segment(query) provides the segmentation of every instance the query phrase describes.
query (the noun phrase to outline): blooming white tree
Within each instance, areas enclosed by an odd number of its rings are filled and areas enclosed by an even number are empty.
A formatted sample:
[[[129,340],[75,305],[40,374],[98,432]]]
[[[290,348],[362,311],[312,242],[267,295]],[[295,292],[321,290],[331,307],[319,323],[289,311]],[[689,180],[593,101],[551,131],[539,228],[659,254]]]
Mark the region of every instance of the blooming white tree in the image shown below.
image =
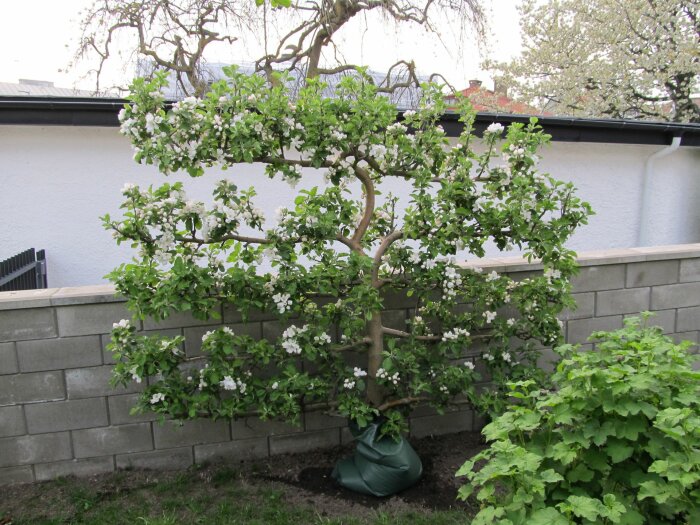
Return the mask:
[[[689,122],[700,122],[700,109],[691,98],[700,91],[699,75],[700,71],[700,22],[698,0],[594,0],[583,2],[575,0],[525,0],[521,6],[522,54],[509,63],[487,62],[486,66],[513,88],[513,92],[525,101],[559,114],[615,118],[635,118]]]
[[[148,189],[126,184],[123,218],[103,217],[119,242],[128,241],[139,250],[139,256],[110,275],[136,315],[163,319],[175,311],[190,311],[198,318],[208,318],[223,302],[247,314],[254,309],[275,313],[287,327],[277,340],[257,340],[224,327],[204,334],[201,349],[182,351],[183,337],[140,336],[128,322],[115,324],[112,348],[118,357],[114,375],[119,383],[150,377],[139,407],[179,419],[198,417],[235,418],[253,414],[296,421],[303,411],[320,407],[348,418],[361,427],[382,416],[382,433],[398,438],[405,429],[410,407],[427,402],[441,409],[462,399],[484,408],[496,407],[506,380],[536,375],[537,345],[553,343],[561,338],[557,312],[570,303],[568,280],[575,268],[572,252],[562,245],[578,225],[585,223],[590,209],[574,195],[574,188],[537,171],[537,150],[548,140],[534,121],[505,128],[495,123],[485,131],[483,152],[475,151],[474,116],[465,101],[460,107],[463,133],[452,143],[438,123],[445,108],[441,91],[427,84],[420,108],[402,115],[362,77],[342,80],[335,98],[323,98],[323,84],[314,80],[291,102],[283,83],[269,89],[261,77],[240,75],[230,67],[227,80],[215,83],[205,98],[189,98],[169,106],[162,100],[163,74],[152,81],[136,80],[130,103],[121,114],[122,130],[132,141],[137,162],[157,165],[164,174],[182,170],[199,177],[212,167],[234,170],[231,177],[214,184],[211,205],[189,199],[181,182]],[[235,167],[252,161],[264,165],[267,176],[286,180],[292,187],[312,169],[324,173],[327,184],[298,192],[272,225],[255,205],[255,188],[239,189]],[[545,274],[516,281],[504,275],[461,268],[455,258],[460,249],[481,257],[489,240],[503,250],[516,247],[543,261]],[[414,307],[405,327],[388,327],[383,313],[386,294],[399,294]],[[394,177],[411,187],[410,202],[401,214],[395,197],[378,192],[381,182]],[[495,386],[477,392],[478,368],[490,372]]]

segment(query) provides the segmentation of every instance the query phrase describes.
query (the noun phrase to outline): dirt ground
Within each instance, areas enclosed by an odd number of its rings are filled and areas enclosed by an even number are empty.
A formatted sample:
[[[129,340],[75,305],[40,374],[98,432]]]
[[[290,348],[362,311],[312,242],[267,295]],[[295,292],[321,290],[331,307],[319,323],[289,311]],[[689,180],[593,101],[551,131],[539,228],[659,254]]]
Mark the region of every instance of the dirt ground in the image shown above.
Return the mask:
[[[217,484],[223,475],[232,476],[240,486],[263,490],[270,488],[281,492],[285,501],[309,505],[322,517],[352,516],[363,518],[381,512],[397,513],[410,512],[423,514],[433,511],[462,510],[471,515],[474,510],[467,504],[456,499],[457,492],[463,481],[455,477],[455,473],[465,460],[484,448],[480,434],[475,431],[410,441],[423,462],[424,476],[416,485],[394,496],[380,498],[359,494],[340,487],[330,476],[333,466],[337,460],[352,453],[353,445],[326,450],[225,464],[219,463],[196,467],[186,471],[190,484],[194,483],[215,497]],[[0,491],[0,525],[4,516],[23,515],[26,508],[41,501],[42,507],[57,506],[47,515],[62,515],[70,500],[65,493],[74,493],[82,487],[103,499],[118,499],[148,487],[176,485],[184,472],[138,471],[121,471],[114,473],[76,480],[69,485],[64,480],[3,487]],[[158,499],[157,492],[148,497]]]
[[[255,476],[286,484],[292,492],[298,492],[298,497],[307,500],[332,515],[337,514],[339,507],[358,506],[374,509],[387,506],[407,504],[433,510],[468,509],[467,504],[456,499],[457,492],[463,481],[455,477],[455,472],[468,459],[484,448],[479,432],[464,432],[456,434],[413,440],[412,444],[423,464],[423,477],[417,484],[394,496],[382,498],[355,493],[340,486],[329,476],[336,461],[352,453],[353,446],[346,446],[341,448],[302,454],[278,456],[269,459]]]

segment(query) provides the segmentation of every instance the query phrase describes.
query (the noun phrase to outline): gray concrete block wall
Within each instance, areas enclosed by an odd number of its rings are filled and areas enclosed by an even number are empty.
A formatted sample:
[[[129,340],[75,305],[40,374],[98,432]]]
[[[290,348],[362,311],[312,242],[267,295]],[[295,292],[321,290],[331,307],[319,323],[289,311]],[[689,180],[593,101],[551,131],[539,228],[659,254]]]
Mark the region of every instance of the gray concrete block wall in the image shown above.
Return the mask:
[[[68,475],[91,475],[123,468],[181,469],[198,462],[248,459],[338,445],[352,440],[344,420],[313,411],[304,415],[300,426],[252,418],[232,422],[190,421],[181,426],[156,422],[153,414],[131,415],[130,411],[144,385],[132,384],[125,388],[111,388],[109,382],[113,361],[106,348],[112,323],[129,316],[122,303],[105,287],[78,289],[47,290],[33,296],[17,292],[0,293],[0,484],[43,480]],[[582,268],[573,285],[578,308],[561,314],[567,341],[593,348],[586,340],[592,331],[618,329],[626,318],[648,308],[659,313],[653,321],[677,340],[686,339],[698,342],[700,331],[700,244],[680,247],[618,250],[611,254],[600,253],[580,258]],[[203,332],[224,323],[253,337],[274,336],[283,329],[270,313],[252,312],[244,325],[240,314],[224,306],[221,320],[201,321],[184,314],[159,322],[147,321],[137,327],[150,333],[185,336],[185,353],[197,356]],[[442,415],[421,407],[411,416],[410,431],[413,438],[480,428],[484,421],[469,409]],[[538,266],[513,259],[495,259],[472,262],[486,269],[522,276],[539,272]],[[386,316],[389,325],[401,328],[414,305],[411,299],[397,295],[388,298]]]

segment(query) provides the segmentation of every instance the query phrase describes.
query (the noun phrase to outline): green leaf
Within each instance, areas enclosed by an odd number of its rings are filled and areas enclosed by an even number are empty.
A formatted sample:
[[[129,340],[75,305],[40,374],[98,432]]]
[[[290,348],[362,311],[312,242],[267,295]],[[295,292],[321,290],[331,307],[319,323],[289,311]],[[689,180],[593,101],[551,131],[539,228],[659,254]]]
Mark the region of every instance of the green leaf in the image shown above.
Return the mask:
[[[579,463],[575,468],[568,472],[566,477],[568,481],[572,483],[576,483],[580,481],[587,482],[591,481],[594,476],[594,472],[588,468],[585,464]]]
[[[526,523],[529,525],[569,525],[569,520],[555,508],[551,507],[540,509],[534,512],[527,518]]]
[[[541,480],[547,483],[553,483],[563,481],[563,477],[552,469],[548,469],[541,472],[539,476]]]
[[[613,463],[619,463],[631,457],[634,451],[634,447],[621,440],[610,438],[605,448],[605,449],[610,458]]]

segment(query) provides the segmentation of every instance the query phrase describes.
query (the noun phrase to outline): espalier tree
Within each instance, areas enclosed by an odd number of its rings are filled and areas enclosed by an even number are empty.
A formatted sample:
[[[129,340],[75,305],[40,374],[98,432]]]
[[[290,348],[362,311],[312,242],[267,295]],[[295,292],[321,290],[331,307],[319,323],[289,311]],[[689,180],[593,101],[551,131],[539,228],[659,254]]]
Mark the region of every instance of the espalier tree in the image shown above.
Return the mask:
[[[131,242],[139,256],[110,275],[135,315],[165,319],[172,312],[190,311],[197,318],[215,317],[222,302],[246,314],[254,309],[275,313],[287,328],[277,340],[257,340],[224,327],[205,333],[198,356],[183,352],[183,337],[140,336],[127,320],[115,324],[112,348],[116,353],[115,379],[119,384],[150,377],[138,407],[172,418],[236,418],[250,415],[298,422],[302,411],[319,407],[348,418],[361,428],[380,419],[382,435],[400,439],[411,407],[425,402],[441,409],[457,398],[493,408],[506,381],[532,376],[537,355],[534,343],[549,345],[561,339],[557,313],[570,302],[568,280],[575,268],[573,253],[562,244],[590,213],[589,206],[575,197],[573,187],[538,172],[536,151],[548,140],[534,120],[528,125],[512,124],[506,132],[498,123],[486,129],[482,148],[474,143],[474,115],[464,101],[459,110],[464,132],[452,143],[438,123],[445,108],[439,88],[426,84],[420,108],[402,114],[361,77],[342,80],[333,99],[322,97],[323,84],[313,79],[292,102],[282,84],[270,89],[261,77],[240,75],[231,67],[202,99],[188,98],[167,106],[161,93],[165,77],[135,81],[129,103],[120,115],[122,130],[133,142],[136,162],[156,165],[164,175],[182,170],[197,178],[210,168],[231,169],[242,163],[262,163],[267,177],[285,179],[292,187],[313,169],[324,173],[326,184],[290,194],[290,207],[280,209],[273,225],[255,205],[255,189],[241,189],[235,174],[214,184],[211,203],[191,201],[180,183],[145,189],[126,184],[122,219],[103,218],[118,242]],[[482,257],[487,240],[504,250],[516,247],[543,261],[544,273],[517,282],[504,275],[460,268],[454,257],[459,250]],[[407,295],[415,306],[406,327],[386,327],[382,312],[386,293]],[[402,208],[396,198],[377,190],[385,179],[396,179],[410,188],[410,201]],[[474,388],[480,362],[493,378],[494,387],[478,394]],[[464,353],[477,345],[483,351],[467,359]]]

